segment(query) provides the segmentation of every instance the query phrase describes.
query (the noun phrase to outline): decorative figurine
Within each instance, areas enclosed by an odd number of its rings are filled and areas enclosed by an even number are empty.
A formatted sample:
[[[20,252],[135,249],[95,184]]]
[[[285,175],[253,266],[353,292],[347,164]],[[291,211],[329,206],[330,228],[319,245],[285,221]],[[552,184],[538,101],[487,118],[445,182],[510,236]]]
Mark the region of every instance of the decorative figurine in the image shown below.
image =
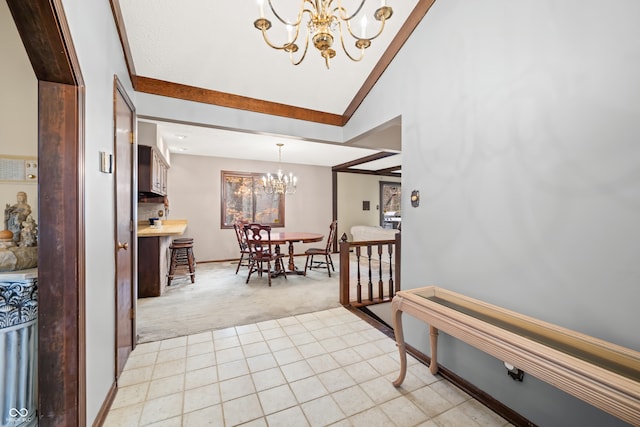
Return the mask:
[[[13,234],[13,238],[14,242],[19,243],[21,236],[21,228],[23,223],[31,213],[31,208],[29,204],[27,204],[27,195],[24,191],[17,192],[17,203],[12,206],[7,204],[4,214],[5,224],[5,229],[11,231]]]

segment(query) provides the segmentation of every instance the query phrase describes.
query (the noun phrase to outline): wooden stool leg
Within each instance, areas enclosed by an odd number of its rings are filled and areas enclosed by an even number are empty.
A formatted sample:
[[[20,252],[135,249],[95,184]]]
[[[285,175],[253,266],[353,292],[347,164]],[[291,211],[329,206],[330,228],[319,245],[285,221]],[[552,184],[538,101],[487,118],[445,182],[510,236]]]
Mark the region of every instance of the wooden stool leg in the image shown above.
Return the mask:
[[[188,248],[187,251],[187,257],[189,270],[191,279],[191,283],[195,283],[195,270],[193,253],[192,248]]]
[[[175,270],[177,262],[177,251],[174,249],[172,249],[171,252],[170,271],[169,269],[168,281],[167,285],[170,286],[171,284],[172,279],[174,278]]]

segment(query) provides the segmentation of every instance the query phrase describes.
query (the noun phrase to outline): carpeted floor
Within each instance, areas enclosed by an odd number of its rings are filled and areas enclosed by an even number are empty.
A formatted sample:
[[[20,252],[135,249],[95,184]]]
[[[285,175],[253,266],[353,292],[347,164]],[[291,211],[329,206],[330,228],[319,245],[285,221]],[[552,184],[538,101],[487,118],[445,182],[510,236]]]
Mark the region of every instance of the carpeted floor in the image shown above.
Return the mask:
[[[235,275],[236,262],[217,262],[197,264],[196,281],[193,285],[187,278],[176,279],[161,297],[138,299],[137,326],[139,343],[154,341],[228,327],[255,323],[267,320],[323,310],[340,306],[339,301],[339,266],[336,262],[336,272],[329,278],[325,269],[312,270],[305,276],[289,275],[272,279],[272,287],[268,286],[266,276],[260,277],[256,274],[252,275],[249,285],[245,283],[247,272],[246,266]],[[297,265],[304,265],[305,257],[296,258]]]

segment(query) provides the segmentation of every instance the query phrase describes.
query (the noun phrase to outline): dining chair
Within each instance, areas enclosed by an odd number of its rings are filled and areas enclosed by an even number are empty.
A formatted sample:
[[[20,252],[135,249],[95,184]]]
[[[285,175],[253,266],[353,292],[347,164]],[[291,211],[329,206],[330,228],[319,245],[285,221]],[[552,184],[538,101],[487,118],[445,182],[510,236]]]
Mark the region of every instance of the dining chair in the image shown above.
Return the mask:
[[[236,270],[236,274],[238,273],[239,269],[242,265],[249,266],[250,264],[250,251],[247,242],[246,236],[243,228],[245,223],[241,221],[238,221],[233,224],[240,251],[240,258]],[[244,259],[246,255],[246,260]],[[245,264],[242,262],[245,261]]]
[[[244,229],[246,240],[250,253],[250,258],[249,273],[247,277],[246,283],[249,283],[250,277],[254,272],[258,272],[259,277],[266,272],[268,277],[268,283],[271,287],[271,278],[276,275],[283,274],[286,280],[285,268],[283,261],[284,255],[275,251],[275,246],[271,241],[271,226],[254,223],[244,225]],[[272,271],[272,262],[274,268]],[[266,264],[266,269],[263,265]]]
[[[307,258],[305,264],[305,268],[304,275],[306,276],[307,269],[311,270],[313,268],[326,268],[328,272],[329,277],[331,277],[331,270],[335,271],[335,269],[331,257],[331,245],[332,245],[336,235],[337,225],[337,220],[334,220],[330,225],[330,229],[325,248],[310,248],[305,251]],[[314,261],[314,255],[320,255],[324,256],[324,261]]]

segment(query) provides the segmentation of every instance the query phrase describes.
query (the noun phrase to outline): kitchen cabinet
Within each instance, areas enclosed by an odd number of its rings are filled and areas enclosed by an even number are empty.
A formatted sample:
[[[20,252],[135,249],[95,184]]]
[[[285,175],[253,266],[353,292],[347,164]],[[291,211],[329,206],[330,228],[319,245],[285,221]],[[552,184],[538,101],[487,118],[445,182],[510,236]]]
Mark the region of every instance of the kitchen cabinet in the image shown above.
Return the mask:
[[[170,236],[157,236],[153,237],[142,237],[138,238],[138,298],[161,296],[167,286],[168,262],[168,257],[169,247],[172,240]]]
[[[150,146],[138,145],[138,191],[141,193],[151,193],[162,196],[167,195],[167,178],[168,166],[158,151],[153,147]]]

